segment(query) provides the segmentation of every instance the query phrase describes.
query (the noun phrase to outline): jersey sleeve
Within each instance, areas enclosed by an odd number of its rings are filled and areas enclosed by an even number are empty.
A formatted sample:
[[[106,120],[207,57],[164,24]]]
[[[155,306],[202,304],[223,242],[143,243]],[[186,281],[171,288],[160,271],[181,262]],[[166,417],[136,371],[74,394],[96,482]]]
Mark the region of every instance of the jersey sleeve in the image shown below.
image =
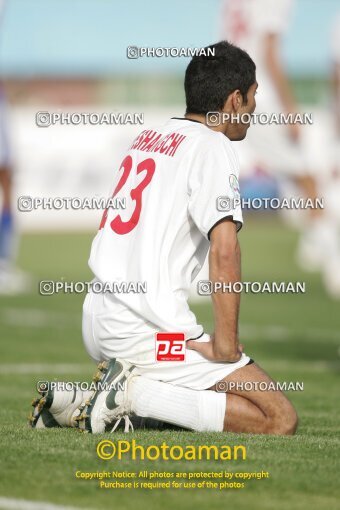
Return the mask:
[[[191,167],[188,180],[189,204],[189,214],[199,230],[209,240],[210,233],[214,226],[223,220],[228,218],[235,222],[238,231],[242,226],[243,222],[238,181],[239,169],[236,155],[228,142],[219,139],[217,143],[206,145],[202,145],[191,162]]]

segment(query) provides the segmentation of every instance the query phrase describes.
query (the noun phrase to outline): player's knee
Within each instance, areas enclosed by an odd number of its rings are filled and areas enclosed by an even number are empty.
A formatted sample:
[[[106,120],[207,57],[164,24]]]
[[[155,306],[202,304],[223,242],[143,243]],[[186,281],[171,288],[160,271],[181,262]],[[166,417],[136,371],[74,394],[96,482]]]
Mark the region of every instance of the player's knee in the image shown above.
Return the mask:
[[[294,435],[297,429],[298,423],[298,417],[296,411],[292,407],[290,411],[290,412],[282,417],[281,421],[277,427],[276,430],[276,434],[283,435]]]
[[[290,402],[287,400],[277,407],[275,414],[271,417],[269,426],[270,430],[270,433],[280,435],[292,435],[296,432],[298,424],[298,417],[296,412],[294,408]]]

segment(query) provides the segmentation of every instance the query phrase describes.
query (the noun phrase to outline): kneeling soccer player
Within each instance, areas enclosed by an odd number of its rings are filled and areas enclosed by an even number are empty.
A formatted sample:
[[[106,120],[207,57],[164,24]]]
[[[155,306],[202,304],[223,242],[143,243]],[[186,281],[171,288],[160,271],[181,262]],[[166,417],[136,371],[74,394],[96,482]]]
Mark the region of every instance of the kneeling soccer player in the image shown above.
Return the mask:
[[[226,114],[218,124],[208,113],[228,114],[233,118],[254,112],[257,83],[254,63],[246,52],[224,41],[208,47],[214,49],[214,56],[197,56],[192,59],[186,71],[185,86],[187,110],[184,118],[172,118],[165,125],[143,131],[133,142],[115,175],[113,197],[126,199],[126,209],[119,211],[112,208],[105,211],[97,234],[93,242],[89,264],[98,282],[146,282],[146,292],[134,293],[89,293],[85,300],[83,314],[83,334],[85,346],[90,356],[101,364],[101,382],[108,382],[115,387],[96,390],[74,413],[72,422],[91,433],[114,429],[124,416],[128,427],[129,416],[147,417],[198,431],[226,431],[265,434],[294,434],[297,424],[296,411],[281,391],[263,391],[234,389],[225,393],[214,392],[219,381],[233,382],[268,383],[272,380],[244,353],[238,337],[238,322],[240,297],[238,293],[213,292],[214,332],[210,337],[197,322],[187,303],[190,284],[201,268],[209,251],[209,270],[211,283],[240,282],[240,251],[237,234],[243,223],[242,212],[238,203],[238,163],[231,142],[245,138],[250,123],[229,122]],[[183,332],[187,347],[185,361],[155,361],[156,334],[164,332]],[[124,383],[124,389],[119,389],[119,383]]]

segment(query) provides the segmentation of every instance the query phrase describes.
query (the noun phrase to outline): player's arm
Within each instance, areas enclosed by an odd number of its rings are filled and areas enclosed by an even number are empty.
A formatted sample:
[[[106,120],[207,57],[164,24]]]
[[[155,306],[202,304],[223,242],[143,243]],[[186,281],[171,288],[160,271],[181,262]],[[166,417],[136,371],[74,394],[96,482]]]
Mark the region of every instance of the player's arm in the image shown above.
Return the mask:
[[[266,33],[264,41],[264,58],[267,70],[271,78],[283,107],[285,113],[294,113],[297,111],[297,107],[291,86],[288,77],[282,64],[282,58],[280,54],[280,35],[275,33]],[[290,129],[290,134],[293,140],[297,140],[299,136],[299,128],[297,124],[289,124],[286,126]]]
[[[215,330],[210,342],[202,342],[188,341],[188,347],[198,351],[204,356],[212,361],[229,362],[235,362],[239,360],[242,354],[238,336],[238,322],[240,303],[240,293],[216,291],[212,293],[212,298],[215,326]],[[226,219],[215,226],[210,234],[210,240],[211,244],[209,258],[209,278],[211,282],[227,283],[232,283],[241,281],[241,260],[240,249],[238,241],[236,224],[231,220]]]
[[[236,224],[232,221],[226,220],[217,225],[212,231],[210,237],[211,244],[209,258],[209,275],[210,281],[231,284],[241,281],[241,254],[237,234]],[[217,358],[226,361],[237,361],[240,357],[238,331],[238,324],[240,304],[240,293],[216,291],[212,295],[212,299],[215,327],[214,336],[214,348]]]

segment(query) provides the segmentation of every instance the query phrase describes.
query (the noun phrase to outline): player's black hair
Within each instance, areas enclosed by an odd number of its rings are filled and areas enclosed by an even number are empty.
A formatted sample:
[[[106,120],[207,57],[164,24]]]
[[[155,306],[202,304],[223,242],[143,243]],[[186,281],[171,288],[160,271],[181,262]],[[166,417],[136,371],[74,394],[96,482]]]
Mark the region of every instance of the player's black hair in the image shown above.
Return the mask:
[[[222,41],[205,48],[205,55],[193,57],[186,70],[184,88],[185,86],[186,102],[187,108],[185,113],[205,114],[209,112],[221,111],[229,95],[234,91],[238,89],[241,93],[244,101],[247,102],[247,93],[251,85],[255,83],[256,79],[256,68],[255,64],[249,55],[243,50],[226,41]],[[209,49],[214,49],[214,56],[208,54]]]

